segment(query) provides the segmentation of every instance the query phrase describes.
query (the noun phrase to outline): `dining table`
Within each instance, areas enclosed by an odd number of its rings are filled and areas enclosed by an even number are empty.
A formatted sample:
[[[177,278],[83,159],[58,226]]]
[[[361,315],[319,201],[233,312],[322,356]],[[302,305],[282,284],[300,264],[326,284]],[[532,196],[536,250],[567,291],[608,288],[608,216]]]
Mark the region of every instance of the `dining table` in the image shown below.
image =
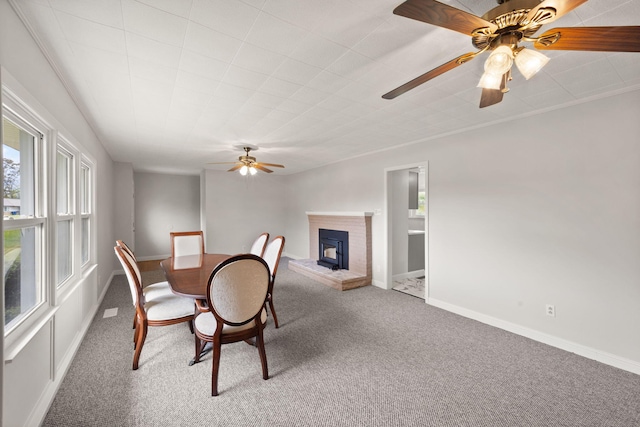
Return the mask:
[[[207,288],[210,276],[215,267],[219,264],[232,256],[227,254],[217,254],[206,253],[195,255],[187,255],[167,258],[160,263],[162,269],[173,293],[190,298],[206,300],[207,295]],[[201,352],[200,357],[212,350],[211,343],[206,343]],[[195,357],[188,362],[191,367],[195,362]],[[194,303],[194,310],[196,310]]]
[[[160,263],[171,289],[175,294],[196,299],[206,299],[207,295],[207,287],[210,276],[215,267],[219,264],[232,256],[228,254],[204,253],[205,254],[187,255],[167,258]]]

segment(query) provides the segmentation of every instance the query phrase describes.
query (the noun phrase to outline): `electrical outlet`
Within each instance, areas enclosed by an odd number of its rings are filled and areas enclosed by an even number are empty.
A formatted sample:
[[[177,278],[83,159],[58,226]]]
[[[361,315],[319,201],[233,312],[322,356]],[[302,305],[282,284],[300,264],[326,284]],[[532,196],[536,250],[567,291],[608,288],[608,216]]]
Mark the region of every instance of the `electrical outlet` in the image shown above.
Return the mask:
[[[547,304],[546,307],[546,313],[548,316],[555,317],[555,307],[556,306]]]

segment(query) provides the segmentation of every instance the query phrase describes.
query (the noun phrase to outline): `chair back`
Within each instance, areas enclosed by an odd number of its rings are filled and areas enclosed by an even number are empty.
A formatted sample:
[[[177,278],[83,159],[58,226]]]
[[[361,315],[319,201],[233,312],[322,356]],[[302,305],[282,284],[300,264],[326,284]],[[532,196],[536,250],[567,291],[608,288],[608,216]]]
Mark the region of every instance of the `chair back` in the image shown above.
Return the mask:
[[[256,239],[252,245],[250,252],[252,254],[262,257],[266,248],[267,243],[269,239],[269,233],[264,232]]]
[[[268,244],[265,250],[263,257],[269,267],[270,273],[271,273],[272,281],[275,280],[276,275],[282,252],[284,247],[285,241],[284,236],[277,236]]]
[[[204,239],[202,231],[190,231],[186,232],[170,232],[171,240],[171,248],[172,252],[170,256],[174,257],[188,255],[198,255],[204,253]]]
[[[207,289],[207,296],[208,304],[217,320],[235,326],[246,324],[261,314],[266,298],[270,281],[269,267],[264,260],[254,254],[240,254],[226,260],[217,266],[210,276]],[[220,331],[223,323],[218,322]]]
[[[123,267],[126,274],[132,297],[132,302],[135,307],[142,307],[142,277],[136,262],[132,255],[120,246],[116,245],[114,248],[115,253]]]
[[[125,251],[137,262],[137,260],[133,251],[123,240],[116,240],[116,245],[120,247]]]

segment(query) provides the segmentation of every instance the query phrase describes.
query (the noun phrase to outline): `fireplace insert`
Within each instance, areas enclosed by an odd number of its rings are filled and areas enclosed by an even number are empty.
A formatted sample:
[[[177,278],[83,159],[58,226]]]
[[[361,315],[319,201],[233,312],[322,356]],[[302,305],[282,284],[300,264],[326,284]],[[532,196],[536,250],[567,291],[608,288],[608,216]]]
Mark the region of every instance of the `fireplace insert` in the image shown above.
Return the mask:
[[[349,251],[348,232],[344,231],[323,229],[319,229],[319,252],[317,264],[334,270],[343,269],[348,270],[349,266]]]

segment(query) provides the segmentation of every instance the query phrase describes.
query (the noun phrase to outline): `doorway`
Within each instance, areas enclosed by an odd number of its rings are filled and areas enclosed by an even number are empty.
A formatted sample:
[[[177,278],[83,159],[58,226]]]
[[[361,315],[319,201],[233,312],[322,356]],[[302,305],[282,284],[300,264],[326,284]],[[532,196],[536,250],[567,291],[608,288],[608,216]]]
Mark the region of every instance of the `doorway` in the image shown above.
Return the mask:
[[[397,290],[428,301],[428,162],[424,162],[385,169],[385,191],[386,207],[385,211],[386,249],[386,288]]]

